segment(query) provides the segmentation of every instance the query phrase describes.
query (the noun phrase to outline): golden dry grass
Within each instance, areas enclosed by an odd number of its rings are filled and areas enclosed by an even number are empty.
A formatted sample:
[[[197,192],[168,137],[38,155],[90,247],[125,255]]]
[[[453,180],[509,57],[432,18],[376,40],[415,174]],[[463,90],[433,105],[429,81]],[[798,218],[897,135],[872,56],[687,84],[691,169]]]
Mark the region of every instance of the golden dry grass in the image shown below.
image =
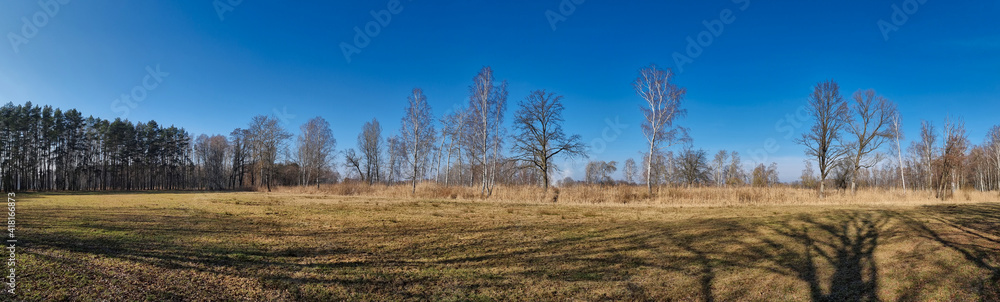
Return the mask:
[[[862,189],[857,192],[830,190],[824,199],[819,199],[815,190],[802,189],[779,186],[771,188],[743,187],[718,188],[714,187],[681,188],[675,187],[655,187],[652,197],[645,186],[616,185],[612,186],[578,185],[564,188],[552,188],[547,192],[536,186],[498,186],[487,200],[497,202],[551,202],[565,204],[627,204],[681,206],[756,206],[779,205],[925,205],[942,203],[931,191],[913,191],[870,189]],[[390,185],[381,184],[371,185],[353,182],[307,187],[278,187],[275,192],[302,194],[370,197],[413,200],[420,199],[483,200],[479,187],[457,186],[446,186],[430,182],[418,184],[416,194],[412,194],[410,184]],[[982,192],[963,189],[945,203],[967,203],[1000,202],[1000,195],[996,192]]]
[[[231,301],[340,301],[344,300],[599,301],[733,301],[849,301],[854,300],[997,301],[1000,297],[1000,203],[981,203],[924,205],[914,202],[832,205],[738,206],[715,206],[710,202],[683,202],[700,206],[670,206],[653,202],[630,204],[554,204],[547,202],[492,202],[411,198],[364,197],[282,192],[276,193],[42,194],[19,200],[20,236],[24,242],[18,300],[66,300],[159,301],[168,300]]]

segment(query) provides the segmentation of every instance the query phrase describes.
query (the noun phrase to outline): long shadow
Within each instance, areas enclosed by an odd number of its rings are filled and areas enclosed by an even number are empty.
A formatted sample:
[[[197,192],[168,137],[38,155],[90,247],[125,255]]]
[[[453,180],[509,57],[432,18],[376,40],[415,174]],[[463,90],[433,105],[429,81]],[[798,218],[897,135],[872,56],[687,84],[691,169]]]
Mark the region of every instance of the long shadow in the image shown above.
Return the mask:
[[[119,190],[114,191],[55,191],[19,192],[16,195],[31,198],[39,198],[47,196],[93,196],[116,195],[148,195],[171,194],[195,194],[218,193],[230,193],[251,192],[253,191],[235,190],[218,191],[198,190],[139,190],[135,191]]]
[[[599,230],[595,233],[606,234],[584,239],[558,240],[546,242],[539,250],[521,255],[496,255],[497,258],[516,257],[526,257],[528,263],[538,264],[541,268],[527,271],[527,277],[547,277],[569,282],[584,281],[623,282],[628,294],[609,299],[637,301],[660,301],[673,298],[658,295],[631,281],[631,277],[641,270],[652,269],[681,273],[695,277],[698,295],[690,297],[705,301],[716,301],[714,286],[717,270],[738,266],[744,255],[734,256],[719,250],[719,246],[739,244],[737,238],[750,234],[751,227],[732,219],[713,219],[681,222],[644,224],[645,229],[630,225],[620,225]],[[644,253],[653,252],[653,257],[636,256],[634,252]],[[572,264],[563,269],[560,265],[542,265],[547,263]]]
[[[224,245],[198,244],[176,244],[197,236],[241,232],[271,233],[277,226],[274,222],[257,220],[250,223],[246,220],[201,214],[182,216],[167,219],[126,214],[107,213],[97,217],[79,217],[86,222],[76,222],[68,226],[54,226],[61,230],[32,221],[24,226],[23,244],[27,248],[52,248],[71,252],[91,254],[114,258],[120,258],[170,269],[196,266],[266,266],[279,264],[273,261],[261,260],[248,261],[248,259],[272,259],[302,252],[287,249],[272,251],[261,248],[253,248]],[[35,210],[34,215],[54,216],[51,211]],[[137,223],[126,225],[122,223]]]
[[[951,250],[959,253],[965,259],[978,267],[988,271],[989,275],[981,286],[980,291],[985,301],[1000,301],[1000,204],[990,204],[966,205],[964,206],[924,206],[919,213],[900,214],[898,218],[915,231],[922,237],[936,242]]]
[[[830,215],[830,221],[819,221],[806,215],[795,220],[782,222],[765,230],[761,236],[763,245],[749,247],[759,255],[764,268],[774,272],[795,277],[807,283],[812,301],[878,301],[879,276],[874,256],[881,234],[885,230],[889,217],[885,212],[843,212]],[[820,274],[822,265],[832,267],[834,271],[824,286],[824,278]],[[770,232],[781,235],[780,239],[769,239]]]
[[[525,297],[516,296],[520,282],[527,279],[542,279],[563,285],[579,282],[615,283],[623,289],[606,300],[661,301],[674,298],[630,278],[653,269],[692,276],[688,299],[708,301],[738,299],[739,290],[715,285],[726,272],[736,269],[760,269],[798,279],[808,286],[808,297],[814,301],[879,301],[879,273],[873,256],[880,243],[897,231],[889,226],[889,220],[901,221],[925,236],[961,253],[969,261],[992,272],[992,280],[1000,280],[995,240],[1000,205],[984,205],[965,208],[926,208],[927,217],[877,211],[844,211],[754,219],[692,219],[670,222],[618,222],[614,224],[541,222],[484,226],[481,222],[402,224],[371,228],[359,226],[292,234],[281,219],[236,217],[194,212],[151,213],[130,217],[128,213],[98,213],[72,217],[75,228],[92,230],[93,234],[44,229],[28,230],[25,235],[32,246],[124,259],[168,269],[183,268],[225,267],[214,272],[259,279],[267,289],[286,290],[296,300],[324,300],[321,294],[295,291],[302,285],[336,285],[354,292],[372,292],[393,299],[430,300],[456,298],[433,292],[445,288],[461,299],[473,299],[460,295],[486,289],[524,299],[573,300],[586,293],[574,292]],[[401,241],[385,245],[354,240],[356,246],[313,244],[275,248],[239,242],[228,244],[175,244],[191,237],[236,233],[260,233],[264,236],[306,236],[326,240],[353,236],[371,241]],[[975,242],[957,242],[939,229],[943,227],[962,230],[963,238],[976,238]],[[420,272],[437,270],[471,271],[467,277]],[[35,212],[43,217],[59,217],[75,211],[50,209],[46,212]],[[317,261],[298,261],[310,257],[325,258]],[[422,291],[398,291],[422,287]],[[937,221],[933,226],[922,220]],[[148,233],[158,237],[141,238]]]
[[[687,274],[695,278],[699,300],[710,301],[739,298],[720,296],[715,289],[716,272],[736,268],[763,268],[772,272],[795,277],[808,284],[810,298],[814,301],[878,301],[878,272],[873,255],[888,221],[888,215],[880,212],[863,212],[859,211],[819,215],[834,217],[820,221],[807,216],[780,221],[774,224],[748,223],[732,219],[693,220],[675,223],[656,223],[643,230],[621,225],[599,230],[600,236],[553,240],[542,243],[530,240],[523,245],[532,247],[514,251],[492,253],[447,260],[447,264],[470,264],[486,267],[496,265],[505,259],[521,259],[539,269],[529,269],[524,277],[542,277],[570,282],[581,281],[626,281],[640,269],[651,268]],[[614,298],[638,301],[654,301],[664,299],[629,281],[626,286],[631,295]],[[652,258],[632,256],[636,251],[653,251],[657,256]],[[741,240],[749,237],[760,238],[764,243],[747,243]],[[825,267],[833,267],[832,275],[823,275]],[[545,264],[571,264],[562,266]]]

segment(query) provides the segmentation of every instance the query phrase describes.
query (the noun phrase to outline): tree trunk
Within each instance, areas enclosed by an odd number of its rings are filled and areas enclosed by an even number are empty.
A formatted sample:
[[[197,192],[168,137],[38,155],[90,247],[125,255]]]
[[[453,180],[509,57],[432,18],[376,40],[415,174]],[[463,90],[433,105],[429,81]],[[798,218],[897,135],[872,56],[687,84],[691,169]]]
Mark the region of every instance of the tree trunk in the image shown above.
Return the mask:
[[[899,162],[899,168],[901,179],[902,188],[904,193],[905,195],[906,193],[906,185],[904,171],[902,159],[901,154],[901,149],[899,141],[899,136],[897,131],[896,139],[897,145],[897,150]]]
[[[484,130],[483,152],[482,169],[482,184],[481,195],[485,198],[487,191],[488,180],[487,182],[488,175],[488,153],[489,155],[488,141]]]
[[[647,161],[647,172],[646,179],[648,192],[651,196],[652,194],[652,188],[651,173],[652,163],[654,159],[653,156],[653,146],[651,142],[649,149],[649,151]]]
[[[419,169],[418,162],[419,162],[418,147],[419,142],[415,142],[414,145],[413,156],[414,154],[413,169],[411,177],[412,185],[412,189],[411,194],[415,194],[416,184],[418,175],[417,174]],[[420,135],[413,135],[418,138],[414,140],[417,141]]]
[[[824,198],[825,184],[825,178],[821,178],[820,182],[819,191],[819,198],[822,199]]]
[[[547,192],[549,187],[549,177],[547,169],[547,163],[543,162],[542,166],[543,166],[542,172],[543,180],[543,187],[545,192]]]
[[[266,182],[267,191],[270,192],[271,192],[271,180],[273,173],[270,168],[269,168],[267,173],[265,182]]]
[[[445,185],[448,186],[450,185],[449,180],[450,182],[450,171],[451,171],[450,167],[450,163],[452,151],[451,145],[448,151],[447,160],[445,167],[446,168],[445,177]]]

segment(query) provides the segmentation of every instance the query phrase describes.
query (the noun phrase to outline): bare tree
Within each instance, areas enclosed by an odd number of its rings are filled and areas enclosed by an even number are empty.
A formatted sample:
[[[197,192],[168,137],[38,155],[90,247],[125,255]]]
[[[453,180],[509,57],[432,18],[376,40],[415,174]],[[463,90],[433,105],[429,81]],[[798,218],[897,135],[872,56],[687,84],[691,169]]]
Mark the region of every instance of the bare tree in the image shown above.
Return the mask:
[[[249,163],[252,159],[250,157],[250,147],[248,143],[249,131],[238,128],[230,133],[231,139],[231,164],[232,172],[230,176],[230,188],[243,188],[246,174]],[[251,175],[253,175],[251,170]]]
[[[301,169],[301,183],[307,186],[311,180],[318,188],[321,176],[325,169],[329,168],[330,164],[333,160],[336,142],[329,124],[326,120],[321,117],[315,117],[299,127],[301,132],[298,138],[297,156]]]
[[[778,183],[778,177],[777,164],[773,162],[770,166],[766,166],[762,164],[757,165],[752,172],[752,177],[751,184],[755,187],[770,187],[777,183]]]
[[[669,183],[669,177],[673,164],[672,153],[657,151],[650,156],[649,154],[643,154],[643,160],[641,166],[642,170],[641,173],[647,176],[641,180],[650,181],[660,183]]]
[[[358,175],[362,181],[366,181],[367,177],[362,167],[363,165],[363,158],[357,155],[354,149],[348,149],[345,153],[345,161],[344,165],[347,167],[348,171],[355,171]]]
[[[415,194],[417,181],[423,177],[429,157],[436,135],[433,123],[433,114],[425,96],[420,88],[414,88],[412,93],[408,98],[408,102],[402,122],[402,127],[401,132],[403,145],[408,149],[407,160],[410,167],[409,171],[412,188],[411,193]]]
[[[253,117],[248,130],[250,135],[249,140],[253,157],[257,163],[262,182],[266,185],[268,191],[270,192],[272,180],[275,173],[275,163],[280,149],[281,151],[285,143],[292,135],[282,128],[277,117],[261,115]]]
[[[991,128],[988,133],[986,146],[988,151],[990,160],[992,161],[995,168],[995,177],[994,179],[997,183],[997,189],[1000,190],[1000,124]]]
[[[381,156],[383,148],[382,144],[381,129],[380,125],[376,118],[364,124],[362,131],[358,137],[358,146],[362,155],[362,159],[359,164],[362,170],[362,179],[372,184],[380,180],[381,166]]]
[[[803,187],[808,188],[812,188],[816,187],[817,180],[815,176],[815,172],[813,168],[811,163],[807,160],[805,163],[805,167],[800,178],[801,183]]]
[[[452,170],[451,162],[453,153],[457,155],[456,158],[459,162],[458,166],[461,168],[462,151],[463,141],[465,141],[465,130],[466,118],[468,111],[464,109],[458,109],[453,112],[444,116],[441,120],[443,131],[443,135],[448,139],[447,156],[445,178],[445,186],[450,185],[450,177]]]
[[[680,154],[678,159],[676,168],[683,183],[689,188],[703,183],[707,183],[710,179],[710,167],[709,165],[706,151],[702,150],[694,150],[687,146]]]
[[[720,150],[714,157],[712,164],[712,175],[716,186],[721,187],[726,185],[727,172],[727,168],[729,159],[729,153],[725,150]]]
[[[823,199],[826,180],[830,173],[833,166],[844,156],[846,151],[840,143],[841,132],[849,112],[847,104],[839,92],[839,85],[830,80],[816,85],[812,94],[809,99],[810,114],[815,119],[815,123],[809,132],[803,134],[796,142],[806,147],[806,155],[815,157],[819,170],[820,177],[819,196]]]
[[[739,153],[736,151],[730,151],[729,160],[730,158],[730,163],[727,172],[726,181],[728,186],[738,186],[742,185],[746,183],[746,173],[743,167]]]
[[[896,114],[896,105],[882,96],[877,96],[874,90],[865,91],[858,91],[853,95],[854,103],[845,125],[851,140],[848,144],[848,152],[852,166],[851,187],[852,193],[856,193],[858,173],[862,168],[868,169],[874,167],[881,160],[881,156],[876,151],[893,136],[891,123]]]
[[[629,184],[634,184],[638,176],[638,168],[634,159],[629,157],[624,163],[623,172],[624,180]]]
[[[930,190],[933,188],[934,170],[932,166],[935,158],[936,150],[936,145],[937,135],[931,122],[925,121],[921,121],[921,140],[918,142],[914,142],[914,146],[916,149],[923,173],[920,174],[924,176],[924,188]]]
[[[966,152],[969,146],[964,124],[961,120],[955,121],[950,119],[946,119],[943,129],[944,146],[943,147],[939,165],[940,169],[938,176],[937,196],[941,199],[946,199],[953,195],[958,189],[958,181],[959,173],[965,160]],[[950,191],[946,186],[950,184]]]
[[[196,161],[200,163],[202,172],[202,182],[200,185],[210,190],[218,190],[224,188],[227,180],[226,169],[226,156],[229,151],[229,143],[225,136],[219,135],[209,136],[202,134],[195,139],[194,148],[194,156]]]
[[[470,130],[474,133],[475,148],[479,155],[478,159],[481,166],[482,184],[481,194],[486,197],[490,196],[494,185],[499,161],[503,134],[504,130],[502,126],[507,97],[507,81],[497,84],[490,67],[483,67],[474,79],[474,83],[470,88],[470,100],[469,105],[471,126]]]
[[[973,146],[967,157],[965,174],[963,177],[973,181],[972,185],[981,191],[989,190],[991,185],[990,181],[988,180],[991,175],[992,167],[991,169],[992,161],[988,158],[989,154],[988,145],[985,144],[981,146]]]
[[[585,156],[586,146],[579,135],[574,135],[567,137],[562,128],[563,119],[562,112],[564,108],[562,104],[562,96],[558,96],[553,93],[547,93],[543,90],[538,90],[533,92],[523,101],[519,103],[519,108],[515,114],[514,122],[515,134],[512,138],[513,142],[512,150],[516,160],[524,162],[541,173],[543,188],[547,190],[550,182],[550,173],[558,169],[552,162],[554,156],[561,155],[566,157]]]
[[[585,169],[585,177],[587,182],[591,184],[612,184],[614,181],[612,177],[612,174],[617,171],[617,162],[613,161],[608,162],[602,161],[589,161]]]
[[[903,136],[901,125],[901,119],[898,109],[892,117],[892,121],[890,125],[890,131],[895,140],[896,144],[895,147],[897,152],[898,158],[898,164],[899,174],[901,179],[901,183],[904,194],[906,194],[906,183],[904,171],[904,162],[903,160],[900,142]]]
[[[653,159],[653,154],[657,153],[664,144],[668,148],[675,144],[690,141],[685,128],[674,125],[678,118],[683,117],[687,111],[681,108],[681,103],[686,92],[684,88],[679,87],[671,82],[674,75],[671,69],[665,70],[658,68],[654,63],[645,68],[640,69],[638,78],[632,83],[637,94],[646,101],[646,107],[639,107],[645,117],[641,127],[648,144],[647,156]],[[653,160],[648,160],[646,169],[647,191],[652,195],[652,168]]]
[[[381,173],[385,175],[384,182],[391,185],[402,175],[404,161],[402,161],[408,157],[408,150],[401,139],[397,134],[386,138],[386,151],[387,165],[383,168],[387,169]]]

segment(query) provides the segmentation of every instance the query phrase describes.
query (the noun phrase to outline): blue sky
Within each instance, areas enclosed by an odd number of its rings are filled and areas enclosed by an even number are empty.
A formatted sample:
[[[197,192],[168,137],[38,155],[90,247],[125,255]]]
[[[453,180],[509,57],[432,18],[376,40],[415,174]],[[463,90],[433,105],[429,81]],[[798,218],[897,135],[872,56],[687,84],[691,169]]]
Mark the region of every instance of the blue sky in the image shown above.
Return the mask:
[[[830,78],[840,83],[844,96],[869,87],[899,104],[906,133],[915,138],[921,119],[941,124],[947,115],[964,118],[972,142],[980,143],[989,127],[1000,123],[1000,25],[1000,1],[778,1],[581,1],[401,1],[388,23],[347,61],[340,44],[354,44],[355,29],[376,20],[370,12],[387,10],[392,1],[231,1],[147,1],[69,1],[5,1],[0,10],[0,30],[7,38],[0,48],[0,102],[46,104],[108,119],[122,116],[122,104],[113,101],[141,86],[150,69],[160,68],[162,81],[147,81],[146,97],[128,112],[127,119],[178,125],[195,134],[228,134],[233,128],[244,127],[253,115],[279,113],[288,117],[286,127],[293,131],[312,116],[322,116],[331,123],[340,151],[353,147],[363,122],[379,118],[386,132],[397,132],[408,92],[415,87],[423,88],[437,116],[468,101],[467,89],[479,68],[492,65],[498,78],[510,81],[509,111],[532,90],[545,89],[565,96],[565,129],[590,141],[600,140],[610,118],[626,126],[619,135],[610,130],[606,149],[594,153],[590,159],[622,161],[639,155],[645,142],[639,130],[641,101],[630,86],[639,68],[652,63],[676,69],[676,83],[688,89],[684,105],[690,114],[678,123],[690,128],[695,148],[738,150],[749,165],[755,159],[779,163],[782,180],[797,179],[805,155],[776,125],[803,105],[814,84]],[[730,21],[679,71],[674,53],[688,55],[689,37],[694,40],[722,15]],[[584,162],[563,164],[567,174],[579,177]],[[770,138],[780,147],[776,152],[758,153]],[[880,19],[899,29],[884,35],[879,27]],[[548,11],[562,16],[553,29]],[[796,138],[807,126],[794,129]],[[216,4],[225,4],[221,16]]]

